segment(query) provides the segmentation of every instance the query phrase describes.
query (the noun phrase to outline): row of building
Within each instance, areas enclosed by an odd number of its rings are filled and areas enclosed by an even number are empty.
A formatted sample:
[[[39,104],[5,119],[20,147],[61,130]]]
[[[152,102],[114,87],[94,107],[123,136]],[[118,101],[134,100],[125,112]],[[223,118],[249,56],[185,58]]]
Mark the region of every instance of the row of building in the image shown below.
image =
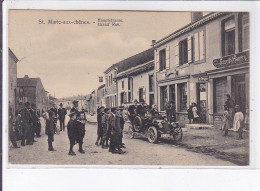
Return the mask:
[[[31,78],[27,75],[24,76],[24,78],[17,78],[17,65],[19,62],[18,58],[15,55],[11,49],[9,48],[9,83],[9,107],[14,117],[20,109],[23,108],[25,103],[28,102],[32,104],[35,104],[38,112],[41,113],[42,111],[46,111],[48,110],[56,104],[57,100],[56,98],[50,95],[48,91],[45,90],[40,78]]]
[[[230,94],[235,103],[239,105],[243,109],[249,105],[249,13],[235,12],[230,13],[226,12],[213,12],[205,16],[200,12],[193,12],[191,15],[191,23],[163,38],[157,41],[153,40],[151,48],[112,65],[104,71],[105,79],[105,84],[103,84],[95,90],[87,97],[86,104],[90,112],[94,112],[100,106],[110,107],[119,106],[125,104],[131,104],[135,99],[139,101],[143,99],[149,105],[156,104],[161,112],[165,112],[165,101],[173,101],[176,107],[177,119],[183,121],[187,121],[187,109],[192,102],[197,103],[200,113],[201,122],[218,125],[222,122],[222,117],[226,98],[226,94]]]

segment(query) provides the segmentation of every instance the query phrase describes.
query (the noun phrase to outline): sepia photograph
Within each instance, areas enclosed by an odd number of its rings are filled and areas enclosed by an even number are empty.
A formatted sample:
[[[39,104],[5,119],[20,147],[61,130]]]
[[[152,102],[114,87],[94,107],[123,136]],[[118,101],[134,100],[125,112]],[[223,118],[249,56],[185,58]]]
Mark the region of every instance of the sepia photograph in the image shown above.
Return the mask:
[[[250,166],[250,57],[250,12],[150,11],[109,11],[71,10],[22,10],[8,9],[8,110],[8,165],[95,165],[120,166],[124,165],[135,166],[204,166],[217,167]]]

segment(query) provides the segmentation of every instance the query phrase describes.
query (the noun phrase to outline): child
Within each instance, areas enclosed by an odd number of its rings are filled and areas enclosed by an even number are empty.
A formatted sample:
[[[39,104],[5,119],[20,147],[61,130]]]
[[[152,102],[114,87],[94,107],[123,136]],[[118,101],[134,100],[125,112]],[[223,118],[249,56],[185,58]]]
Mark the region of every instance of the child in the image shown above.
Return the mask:
[[[52,142],[54,142],[55,127],[54,118],[53,120],[54,114],[51,110],[49,113],[49,118],[47,115],[46,122],[46,128],[45,132],[48,136],[48,151],[56,151],[53,147]]]
[[[70,119],[67,126],[67,130],[68,136],[70,143],[70,147],[68,155],[76,155],[74,151],[73,150],[73,146],[74,146],[76,142],[74,141],[76,141],[75,136],[75,126],[76,116],[74,112],[73,112],[69,114],[70,118]]]
[[[227,105],[224,106],[224,110],[223,119],[224,117],[223,121],[222,130],[224,130],[225,134],[222,136],[228,136],[228,129],[230,129],[230,125],[231,127],[230,122],[231,114],[228,107],[227,106]]]
[[[239,136],[238,140],[239,139],[242,139],[243,125],[244,116],[242,112],[241,113],[239,105],[236,105],[235,108],[235,112],[233,124],[233,130],[238,132]]]
[[[193,123],[197,123],[199,121],[199,117],[196,103],[194,103],[192,104],[193,108],[192,106],[193,118]]]

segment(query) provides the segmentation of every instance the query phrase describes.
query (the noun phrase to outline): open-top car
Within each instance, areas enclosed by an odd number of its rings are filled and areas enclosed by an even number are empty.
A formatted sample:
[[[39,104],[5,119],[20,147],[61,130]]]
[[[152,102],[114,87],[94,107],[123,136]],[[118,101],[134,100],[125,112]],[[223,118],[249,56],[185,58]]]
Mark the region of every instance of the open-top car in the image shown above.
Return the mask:
[[[129,134],[130,138],[134,138],[137,134],[141,135],[147,138],[150,143],[155,143],[157,142],[159,138],[164,138],[171,137],[176,141],[181,141],[182,139],[183,134],[181,126],[178,122],[175,122],[169,123],[165,118],[161,117],[155,117],[149,116],[149,115],[144,117],[139,115],[137,115],[132,122],[132,124],[129,128]]]

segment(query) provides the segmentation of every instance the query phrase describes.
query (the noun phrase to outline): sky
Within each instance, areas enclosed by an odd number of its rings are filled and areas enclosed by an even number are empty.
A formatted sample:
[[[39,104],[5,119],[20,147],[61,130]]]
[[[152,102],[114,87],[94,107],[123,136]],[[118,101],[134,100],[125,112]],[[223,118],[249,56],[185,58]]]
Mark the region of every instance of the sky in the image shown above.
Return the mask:
[[[190,12],[145,12],[123,11],[55,11],[33,10],[9,10],[9,30],[8,34],[9,46],[20,61],[18,63],[18,77],[24,77],[24,75],[29,75],[29,77],[40,77],[44,87],[52,95],[59,98],[77,95],[85,95],[90,93],[100,85],[98,81],[98,76],[104,76],[103,72],[113,64],[150,48],[152,40],[159,40],[169,34],[190,23]],[[97,26],[98,19],[121,19],[120,26]],[[76,20],[89,21],[90,24],[48,24],[48,20],[57,21],[72,21]],[[39,24],[39,20],[43,21],[46,24]]]

